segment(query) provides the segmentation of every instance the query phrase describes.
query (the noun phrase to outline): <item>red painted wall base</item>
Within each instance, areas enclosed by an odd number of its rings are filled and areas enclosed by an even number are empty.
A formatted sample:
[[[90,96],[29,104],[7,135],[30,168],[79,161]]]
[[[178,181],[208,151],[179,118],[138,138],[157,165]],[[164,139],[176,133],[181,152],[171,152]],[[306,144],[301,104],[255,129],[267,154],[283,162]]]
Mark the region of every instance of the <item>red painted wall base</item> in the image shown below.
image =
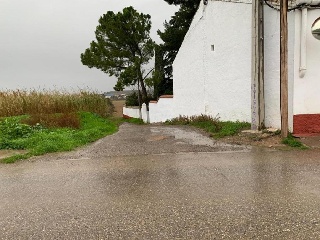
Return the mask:
[[[125,119],[129,119],[133,117],[128,116],[124,114],[123,113],[123,118]]]
[[[298,115],[294,115],[293,118],[293,134],[296,135],[320,135],[320,114],[300,114]]]

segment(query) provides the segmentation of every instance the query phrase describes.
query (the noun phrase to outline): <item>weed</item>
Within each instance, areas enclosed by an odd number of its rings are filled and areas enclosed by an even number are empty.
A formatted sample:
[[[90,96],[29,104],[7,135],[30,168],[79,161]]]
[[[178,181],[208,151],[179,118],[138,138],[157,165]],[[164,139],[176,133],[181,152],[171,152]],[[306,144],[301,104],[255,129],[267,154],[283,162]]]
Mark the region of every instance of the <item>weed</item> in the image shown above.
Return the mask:
[[[201,114],[203,115],[197,116],[189,116],[191,117],[185,116],[180,116],[176,118],[166,121],[166,124],[175,125],[189,125],[197,127],[205,130],[208,132],[212,133],[216,133],[220,131],[222,127],[221,122],[220,122],[218,117],[214,117]]]
[[[226,122],[220,121],[218,117],[214,117],[201,114],[203,115],[197,116],[190,116],[192,117],[184,116],[180,116],[176,118],[166,121],[166,124],[175,125],[189,125],[197,127],[203,129],[208,132],[209,132],[212,137],[216,138],[220,138],[226,136],[234,135],[244,129],[250,128],[250,124],[245,122],[229,122],[231,121]]]
[[[21,118],[13,117],[14,118],[9,118],[3,119],[0,123],[0,132],[1,138],[6,138],[10,139],[22,137],[26,137],[31,133],[32,129],[29,125],[20,123]]]
[[[307,149],[308,149],[307,147],[293,136],[291,135],[293,134],[289,134],[288,137],[282,140],[282,143],[294,148]]]

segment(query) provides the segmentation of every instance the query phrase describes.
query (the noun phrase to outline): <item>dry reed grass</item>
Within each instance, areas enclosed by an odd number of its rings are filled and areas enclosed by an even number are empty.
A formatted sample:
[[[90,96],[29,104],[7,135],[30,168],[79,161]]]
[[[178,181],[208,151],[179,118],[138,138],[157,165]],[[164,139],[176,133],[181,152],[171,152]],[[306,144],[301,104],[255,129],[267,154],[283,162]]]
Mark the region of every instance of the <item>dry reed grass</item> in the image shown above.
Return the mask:
[[[27,123],[33,125],[39,123],[49,127],[55,126],[58,127],[69,127],[67,126],[78,128],[80,123],[76,113],[80,111],[95,113],[103,117],[107,117],[113,113],[114,109],[113,105],[110,100],[103,97],[99,94],[93,91],[80,91],[76,93],[70,93],[66,91],[50,90],[46,91],[28,90],[9,90],[4,92],[0,92],[0,117],[7,117],[23,115],[31,115]]]
[[[63,113],[59,114],[34,114],[29,116],[31,117],[22,120],[22,122],[31,126],[34,126],[38,124],[47,128],[65,127],[78,129],[79,127],[80,129],[80,121],[81,123],[80,116],[76,113]]]

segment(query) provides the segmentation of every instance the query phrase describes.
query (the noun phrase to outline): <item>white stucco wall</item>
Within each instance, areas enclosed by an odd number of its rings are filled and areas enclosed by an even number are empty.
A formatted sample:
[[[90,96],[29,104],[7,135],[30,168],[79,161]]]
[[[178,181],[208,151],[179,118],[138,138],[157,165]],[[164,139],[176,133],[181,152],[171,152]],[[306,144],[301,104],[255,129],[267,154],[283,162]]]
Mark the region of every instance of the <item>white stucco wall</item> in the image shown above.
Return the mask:
[[[202,3],[186,36],[173,65],[174,101],[176,105],[176,111],[183,115],[191,115],[206,114],[214,116],[219,115],[221,120],[244,121],[250,121],[251,117],[251,100],[250,98],[251,78],[251,5],[252,4],[216,1],[210,1],[206,7]]]
[[[124,106],[123,109],[123,115],[134,118],[139,118],[139,107],[128,107]]]
[[[251,121],[251,67],[252,57],[251,53],[252,5],[245,0],[240,0],[243,2],[217,1],[209,0],[207,6],[203,5],[202,1],[173,65],[173,75],[174,99],[161,99],[156,103],[150,103],[150,122],[161,122],[182,115],[193,115],[206,114],[219,117],[223,120],[240,121]],[[308,10],[307,59],[307,72],[304,78],[299,78],[300,54],[300,43],[301,11],[297,10],[288,14],[289,32],[288,55],[289,99],[289,129],[293,131],[293,114],[320,113],[320,96],[318,92],[320,88],[320,41],[315,39],[311,33],[311,25],[320,15],[320,10]],[[281,128],[280,101],[280,13],[266,6],[264,7],[265,26],[265,123],[267,127]]]
[[[193,115],[201,113],[220,116],[222,120],[235,120],[250,121],[251,111],[250,87],[251,77],[251,26],[252,4],[221,1],[210,1],[206,7],[201,5],[175,61],[173,66],[175,103],[177,111],[184,115]],[[301,10],[288,13],[289,33],[288,51],[289,117],[289,130],[293,131],[293,115],[301,113],[320,113],[319,104],[320,96],[317,92],[320,86],[320,71],[318,71],[320,62],[320,44],[308,30],[308,64],[307,76],[303,79],[299,79],[300,47],[300,32]],[[281,128],[280,99],[280,13],[266,6],[264,7],[265,26],[265,123],[267,127]],[[309,10],[308,27],[320,16],[319,10]],[[210,51],[211,45],[214,45],[214,51]],[[197,72],[197,81],[193,81]]]
[[[301,19],[301,11],[297,11],[296,16],[296,21],[295,46],[295,58],[294,81],[294,109],[293,111],[294,115],[301,114],[319,114],[320,112],[320,47],[320,41],[314,38],[311,32],[311,27],[315,20],[320,17],[320,9],[315,9],[313,10],[308,10],[307,33],[307,68],[306,75],[301,79],[299,75],[300,57],[300,41]]]
[[[149,107],[150,123],[164,122],[169,119],[171,119],[175,117],[178,117],[179,115],[176,111],[175,113],[174,103],[173,105],[174,99],[172,98],[159,98],[158,102],[151,102],[149,103]]]
[[[182,45],[177,55],[173,65],[173,87],[174,103],[176,111],[180,113],[180,115],[198,115],[205,112],[204,103],[204,70],[204,63],[205,59],[203,54],[205,42],[204,32],[205,22],[203,15],[203,4],[196,14]]]
[[[133,106],[124,106],[123,109],[123,115],[133,118],[140,118],[139,107],[137,106],[131,107]],[[148,122],[148,117],[146,107],[145,103],[144,105],[143,103],[141,109],[142,119],[144,122]]]

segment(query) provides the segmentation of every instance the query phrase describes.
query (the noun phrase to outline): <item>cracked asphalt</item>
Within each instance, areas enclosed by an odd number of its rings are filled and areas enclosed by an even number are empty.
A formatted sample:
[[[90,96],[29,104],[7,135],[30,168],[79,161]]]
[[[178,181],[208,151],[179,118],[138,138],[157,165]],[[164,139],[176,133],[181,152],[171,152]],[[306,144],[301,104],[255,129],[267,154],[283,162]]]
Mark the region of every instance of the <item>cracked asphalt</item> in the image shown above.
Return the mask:
[[[86,147],[67,153],[52,154],[9,165],[0,165],[0,239],[320,239],[320,150],[294,151],[281,151],[226,144],[214,141],[201,132],[190,128],[165,126],[123,124],[117,133]]]

